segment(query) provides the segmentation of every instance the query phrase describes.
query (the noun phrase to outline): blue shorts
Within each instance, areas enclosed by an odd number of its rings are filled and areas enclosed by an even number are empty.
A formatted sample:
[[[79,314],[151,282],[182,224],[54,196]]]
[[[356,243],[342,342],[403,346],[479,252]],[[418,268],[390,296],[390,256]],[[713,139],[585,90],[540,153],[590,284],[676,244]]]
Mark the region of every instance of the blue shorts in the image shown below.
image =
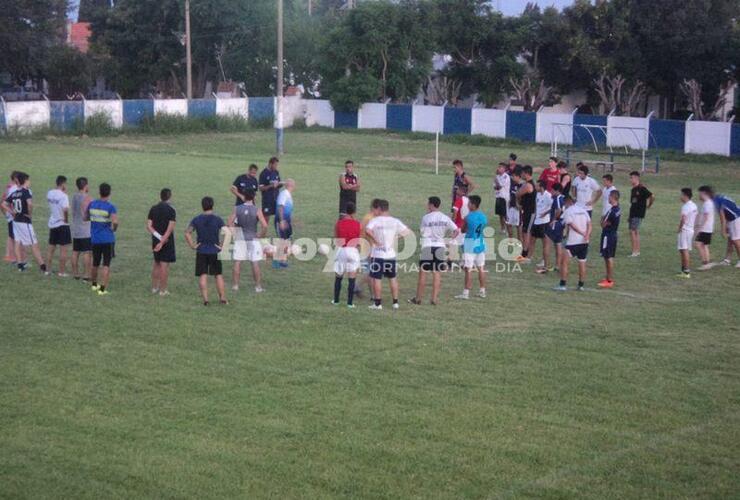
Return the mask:
[[[572,257],[576,258],[580,261],[584,262],[587,260],[588,252],[588,244],[578,244],[576,245],[570,245],[566,246],[566,248]]]
[[[553,225],[548,224],[545,230],[545,233],[548,238],[556,244],[561,244],[563,239],[564,226],[561,221],[556,221],[553,228]]]
[[[606,259],[614,258],[616,254],[617,243],[618,241],[617,232],[611,233],[602,233],[600,241],[600,252],[602,257]]]
[[[275,223],[275,227],[277,235],[280,239],[287,240],[291,239],[293,232],[292,226],[292,222],[288,220],[287,222],[287,226],[284,230],[280,228],[280,224],[276,216]]]
[[[391,279],[396,278],[397,274],[397,263],[395,259],[370,258],[369,276],[373,279],[382,279],[383,277]]]

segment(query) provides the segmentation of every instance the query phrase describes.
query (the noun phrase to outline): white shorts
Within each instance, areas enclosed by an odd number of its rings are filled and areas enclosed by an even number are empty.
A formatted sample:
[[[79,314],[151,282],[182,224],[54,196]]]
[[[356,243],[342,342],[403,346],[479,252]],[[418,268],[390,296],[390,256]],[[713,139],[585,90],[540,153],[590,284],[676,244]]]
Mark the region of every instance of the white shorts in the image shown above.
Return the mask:
[[[694,235],[694,230],[681,230],[677,236],[677,246],[678,250],[687,250],[691,252]]]
[[[234,240],[233,255],[233,259],[236,261],[241,261],[258,262],[264,259],[263,251],[261,243],[257,240]]]
[[[518,226],[520,223],[520,210],[516,207],[511,207],[507,209],[506,224],[512,226]]]
[[[454,245],[460,246],[464,245],[465,233],[460,232],[452,241],[451,239],[451,244]]]
[[[730,241],[740,240],[740,218],[736,218],[734,221],[730,221],[727,223],[727,227]]]
[[[14,239],[19,242],[24,246],[31,246],[37,244],[38,242],[33,226],[29,223],[23,223],[13,221],[13,227]]]
[[[476,254],[472,253],[463,253],[463,267],[470,269],[476,267],[483,267],[485,264],[485,252]]]
[[[358,271],[360,267],[360,255],[358,249],[354,247],[341,247],[336,253],[334,265],[334,272],[339,275],[343,275],[345,273],[354,273]]]

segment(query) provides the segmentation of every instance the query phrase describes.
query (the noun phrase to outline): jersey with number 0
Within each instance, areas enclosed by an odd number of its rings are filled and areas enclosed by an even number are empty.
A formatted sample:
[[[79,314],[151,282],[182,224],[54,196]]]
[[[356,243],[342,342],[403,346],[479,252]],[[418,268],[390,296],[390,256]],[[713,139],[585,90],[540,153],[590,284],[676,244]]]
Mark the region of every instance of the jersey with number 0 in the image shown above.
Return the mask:
[[[13,221],[21,223],[31,223],[31,219],[29,207],[29,203],[33,197],[32,192],[26,188],[19,188],[7,197],[6,201],[11,207],[14,213]]]

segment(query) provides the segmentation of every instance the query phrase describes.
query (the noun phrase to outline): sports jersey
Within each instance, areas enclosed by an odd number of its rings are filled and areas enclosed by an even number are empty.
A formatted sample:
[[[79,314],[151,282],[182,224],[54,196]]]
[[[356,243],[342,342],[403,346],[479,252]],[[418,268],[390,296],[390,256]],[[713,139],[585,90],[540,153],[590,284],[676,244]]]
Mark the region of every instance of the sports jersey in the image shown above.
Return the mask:
[[[234,181],[232,185],[237,188],[238,193],[243,196],[250,192],[256,193],[259,188],[259,182],[257,178],[248,174],[242,174],[237,177]],[[235,204],[238,205],[242,204],[244,202],[238,197],[236,197]]]
[[[584,207],[574,204],[569,207],[565,210],[563,219],[566,225],[575,227],[583,233],[587,231],[590,218],[587,211]],[[568,246],[572,245],[587,244],[590,242],[583,235],[570,228],[568,233],[567,242]]]
[[[91,224],[91,244],[106,244],[115,242],[115,234],[112,228],[112,216],[117,213],[116,207],[108,201],[98,199],[91,202],[88,206],[87,210]]]
[[[397,237],[407,235],[410,229],[399,220],[391,216],[383,215],[374,218],[367,224],[366,229],[368,232],[372,232],[375,243],[374,244],[371,253],[371,257],[382,259],[395,259],[396,255],[396,249],[395,249]]]
[[[534,223],[535,225],[549,223],[551,219],[552,199],[552,195],[547,191],[546,191],[536,193],[536,215]]]
[[[59,189],[52,189],[47,194],[47,202],[49,206],[50,213],[48,223],[48,228],[54,228],[68,225],[68,223],[65,219],[64,211],[69,209],[69,199],[66,193]]]
[[[487,217],[481,210],[475,210],[477,211],[470,212],[466,218],[466,231],[464,243],[464,253],[480,254],[486,252],[486,247],[484,235],[484,231],[487,226]]]
[[[727,221],[733,221],[740,216],[740,210],[733,200],[725,195],[720,194],[715,196],[714,203],[718,212],[723,212]]]
[[[562,187],[562,191],[561,191],[564,196],[570,194],[571,187],[572,181],[569,173],[561,173],[560,175],[560,179],[559,181]],[[567,183],[564,182],[565,177],[569,177],[569,179]]]
[[[611,206],[609,202],[609,197],[611,193],[617,189],[615,186],[611,186],[607,187],[604,187],[602,191],[602,217],[607,214],[611,210]]]
[[[262,192],[262,207],[275,211],[276,207],[276,202],[278,195],[279,187],[273,187],[272,184],[275,181],[281,181],[279,171],[270,169],[268,166],[261,173],[259,177],[259,186],[270,186],[268,189]]]
[[[463,196],[455,200],[453,207],[454,221],[458,228],[462,228],[465,219],[469,212],[468,204],[469,200],[467,196]]]
[[[293,200],[291,192],[287,189],[283,189],[278,196],[276,205],[279,207],[282,206],[283,210],[282,220],[290,223],[292,215],[293,209]],[[279,213],[280,212],[276,211],[276,217],[279,217]]]
[[[530,180],[525,182],[533,187],[532,188],[531,192],[524,194],[520,195],[520,201],[523,214],[533,214],[536,209],[536,191],[534,187],[534,182]]]
[[[681,215],[684,220],[682,227],[682,231],[694,231],[695,224],[698,213],[698,209],[696,205],[693,201],[689,200],[683,204],[681,208]]]
[[[361,235],[361,226],[360,222],[353,218],[346,217],[339,219],[335,225],[335,238],[342,240],[341,246],[343,247],[356,246]]]
[[[253,241],[257,236],[257,228],[259,220],[257,213],[258,213],[258,208],[252,203],[244,203],[236,208],[235,215],[236,213],[235,225],[241,229],[242,239],[246,241]]]
[[[621,209],[619,205],[611,206],[604,216],[603,215],[603,220],[609,224],[602,228],[602,232],[606,234],[609,233],[617,233],[620,222],[621,216]]]
[[[556,220],[556,211],[560,210],[559,220],[562,220],[563,216],[564,201],[565,197],[561,194],[556,196],[552,197],[552,203],[551,207],[550,216],[551,221]]]
[[[153,229],[161,235],[164,236],[168,228],[170,222],[176,222],[176,210],[167,202],[160,202],[150,208],[148,215],[148,220],[151,220]],[[174,244],[174,238],[172,234],[168,239],[167,244]],[[160,241],[152,235],[152,242],[155,246]]]
[[[197,241],[198,245],[196,252],[202,254],[218,254],[220,251],[218,247],[220,240],[220,233],[221,229],[224,225],[223,220],[218,216],[214,214],[208,214],[202,213],[194,218],[189,225],[197,232]]]
[[[464,170],[461,174],[455,174],[452,189],[452,197],[453,203],[457,198],[457,188],[461,186],[468,187],[469,184]]]
[[[592,210],[592,205],[593,193],[599,190],[600,188],[596,180],[589,176],[584,177],[586,178],[576,177],[572,182],[573,188],[575,189],[576,199],[576,204],[580,205],[588,210]]]
[[[646,214],[648,199],[653,195],[644,185],[640,184],[631,189],[631,202],[629,216],[630,219],[635,218],[644,218]]]
[[[84,216],[83,207],[88,196],[87,194],[78,192],[73,195],[71,206],[71,234],[73,239],[86,239],[91,237],[91,222],[84,220]]]
[[[543,180],[546,184],[546,190],[551,193],[554,185],[560,181],[560,174],[558,169],[551,170],[550,168],[545,168],[542,172],[538,180]]]
[[[31,218],[29,208],[29,203],[33,197],[32,193],[28,188],[20,187],[6,197],[6,202],[11,206],[14,212],[13,221],[21,223],[31,223]]]
[[[517,207],[517,193],[521,186],[522,185],[515,182],[511,179],[510,187],[509,200],[509,207]]]
[[[345,209],[348,203],[352,203],[356,204],[357,191],[350,189],[345,189],[340,186],[340,210]],[[353,173],[347,173],[345,172],[342,176],[345,184],[349,186],[356,186],[358,182],[358,177]]]
[[[713,233],[714,227],[714,204],[712,200],[705,200],[702,205],[702,217],[700,226],[698,228],[699,232],[709,233]]]
[[[435,210],[424,215],[421,221],[420,228],[421,248],[432,247],[445,247],[445,237],[447,233],[454,232],[459,228],[454,221],[442,212]]]
[[[510,195],[510,189],[511,177],[506,173],[497,175],[496,174],[494,187],[495,193],[495,197],[508,200]],[[498,189],[495,187],[498,186]]]

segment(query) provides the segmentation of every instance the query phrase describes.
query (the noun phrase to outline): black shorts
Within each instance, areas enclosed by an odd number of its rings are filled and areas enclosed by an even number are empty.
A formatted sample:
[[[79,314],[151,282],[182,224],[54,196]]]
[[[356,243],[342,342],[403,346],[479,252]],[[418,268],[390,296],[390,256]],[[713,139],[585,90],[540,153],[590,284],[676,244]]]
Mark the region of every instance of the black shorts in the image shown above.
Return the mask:
[[[531,234],[533,238],[541,239],[545,237],[546,229],[549,224],[535,224],[532,228]]]
[[[48,243],[53,246],[57,245],[60,246],[65,246],[71,244],[72,242],[70,227],[68,225],[64,225],[54,228],[50,228],[49,234],[49,238]]]
[[[617,232],[611,233],[602,233],[600,243],[600,250],[601,256],[605,259],[610,259],[615,257],[616,253],[618,239]]]
[[[371,279],[382,279],[383,277],[391,279],[396,278],[397,274],[397,263],[395,259],[370,258],[369,275]]]
[[[275,226],[276,232],[279,238],[285,240],[291,240],[293,233],[292,224],[290,221],[286,221],[287,223],[285,229],[281,229],[280,224],[276,217],[275,222]]]
[[[506,217],[507,213],[507,204],[506,199],[502,198],[496,198],[495,203],[495,215],[502,216]]]
[[[696,241],[701,243],[705,245],[710,245],[711,243],[712,237],[712,233],[704,232],[699,232],[696,238]]]
[[[13,224],[12,220],[11,222],[10,220],[8,223],[8,232],[9,238],[14,239]]]
[[[115,256],[115,243],[106,243],[102,244],[92,244],[92,267],[99,267],[101,264],[105,267],[110,267],[111,261]]]
[[[420,270],[428,272],[443,272],[448,270],[447,253],[447,249],[444,247],[425,247],[421,249],[419,266]]]
[[[195,276],[199,276],[207,274],[213,276],[217,276],[222,274],[222,264],[218,254],[209,254],[197,253],[196,257]]]
[[[546,226],[545,233],[548,238],[556,244],[561,244],[563,239],[563,233],[564,229],[563,225],[561,221],[556,221],[554,225],[547,224]]]
[[[579,244],[575,245],[567,245],[566,248],[571,256],[581,261],[586,261],[588,254],[588,244]]]
[[[265,218],[269,218],[271,216],[275,214],[275,207],[269,206],[262,206],[261,210]]]
[[[74,252],[90,252],[92,247],[91,240],[90,238],[74,238],[72,242]]]
[[[163,246],[159,252],[153,252],[153,258],[155,262],[159,262],[174,263],[176,260],[175,244],[173,239],[171,237],[168,242]]]
[[[522,223],[523,231],[528,234],[531,234],[534,227],[535,213],[523,212],[522,217]]]
[[[348,199],[344,199],[340,197],[339,206],[339,213],[342,214],[346,214],[347,212],[347,206],[349,203],[353,203],[356,207],[356,200]]]

